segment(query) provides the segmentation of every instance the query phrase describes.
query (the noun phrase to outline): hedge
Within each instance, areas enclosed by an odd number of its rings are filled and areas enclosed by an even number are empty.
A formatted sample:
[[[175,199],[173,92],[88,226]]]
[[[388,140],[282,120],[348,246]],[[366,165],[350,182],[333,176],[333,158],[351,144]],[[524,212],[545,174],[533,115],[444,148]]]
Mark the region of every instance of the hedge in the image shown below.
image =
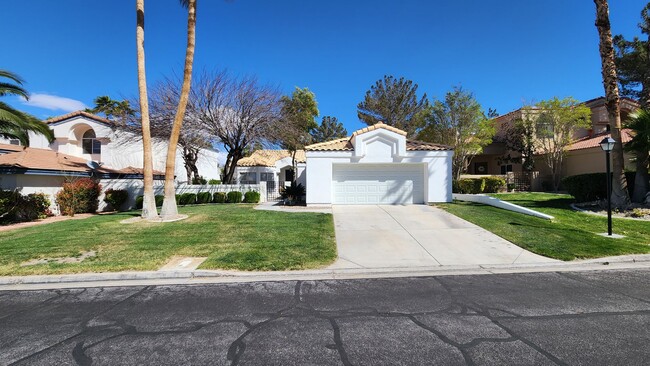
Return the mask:
[[[179,205],[187,205],[196,204],[197,200],[197,195],[194,193],[184,193],[180,195]]]
[[[586,202],[599,200],[607,198],[607,186],[606,173],[592,173],[588,174],[584,174],[571,176],[563,178],[561,182],[562,187],[579,202]],[[627,172],[625,173],[628,186],[628,192],[633,192],[634,186],[635,172]]]
[[[164,195],[155,195],[155,201],[156,207],[162,207],[164,199]]]
[[[242,201],[242,193],[238,191],[232,191],[227,193],[227,202],[230,203],[241,203]]]
[[[452,182],[452,189],[454,193],[469,194],[492,193],[496,193],[505,190],[506,186],[506,180],[500,177],[483,177],[479,178],[463,178]]]
[[[201,204],[206,203],[210,203],[212,199],[212,197],[211,193],[207,192],[199,192],[197,195],[196,199],[196,203]]]
[[[210,179],[208,182],[209,185],[217,185],[221,184],[221,181],[216,179]]]
[[[226,194],[225,192],[215,192],[213,196],[213,202],[216,203],[225,203],[227,199]]]
[[[245,193],[244,196],[243,202],[246,203],[258,203],[260,200],[260,193],[255,191],[249,191]]]
[[[105,191],[104,202],[108,204],[114,211],[119,211],[128,198],[128,190],[113,189],[109,189]]]

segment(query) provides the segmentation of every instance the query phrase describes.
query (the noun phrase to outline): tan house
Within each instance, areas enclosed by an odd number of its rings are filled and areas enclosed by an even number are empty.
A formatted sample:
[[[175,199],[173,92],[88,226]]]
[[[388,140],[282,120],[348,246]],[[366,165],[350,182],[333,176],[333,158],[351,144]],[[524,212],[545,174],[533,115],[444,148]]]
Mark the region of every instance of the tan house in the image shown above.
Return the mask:
[[[562,177],[580,174],[592,173],[605,171],[605,157],[598,143],[610,134],[607,132],[608,118],[604,96],[587,101],[583,103],[591,109],[591,128],[578,130],[575,134],[575,142],[568,147],[562,170]],[[485,147],[483,153],[474,157],[468,168],[468,174],[485,175],[505,175],[510,172],[515,173],[522,173],[522,164],[506,158],[520,158],[520,153],[508,151],[506,145],[506,136],[508,129],[514,122],[522,117],[522,108],[498,117],[494,119],[495,125],[497,131],[493,143]],[[624,122],[631,113],[638,109],[639,105],[635,100],[627,98],[621,98],[621,117]],[[542,156],[536,156],[535,163],[535,171],[539,171],[539,178],[543,181],[549,179],[550,173],[549,169],[544,163]],[[634,169],[634,164],[630,162],[631,155],[625,154],[625,169]],[[622,130],[623,144],[627,143],[631,137],[628,130]]]

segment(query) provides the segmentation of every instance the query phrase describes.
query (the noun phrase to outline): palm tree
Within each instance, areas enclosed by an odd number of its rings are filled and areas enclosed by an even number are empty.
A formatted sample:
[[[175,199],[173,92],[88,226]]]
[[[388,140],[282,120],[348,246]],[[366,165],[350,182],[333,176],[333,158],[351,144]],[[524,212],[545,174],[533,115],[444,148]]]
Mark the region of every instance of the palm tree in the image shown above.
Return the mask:
[[[165,220],[175,219],[178,215],[178,212],[175,195],[175,187],[174,182],[176,154],[178,141],[180,136],[180,132],[188,101],[191,83],[195,43],[196,13],[196,0],[180,0],[181,5],[188,9],[187,38],[187,42],[183,81],[178,107],[175,116],[169,141],[166,163],[164,193],[164,199],[161,211],[161,217]]]
[[[141,216],[144,219],[154,219],[158,217],[153,189],[153,164],[150,125],[145,67],[144,34],[144,0],[136,0],[136,8],[137,18],[136,33],[137,55],[138,81],[141,122],[143,149],[143,178],[144,182],[143,205]]]
[[[54,138],[53,133],[49,126],[33,116],[15,109],[4,102],[0,102],[0,137],[18,139],[23,146],[29,146],[29,132],[32,132],[44,135],[50,143]],[[14,95],[29,99],[29,94],[22,86],[24,82],[19,76],[11,72],[4,70],[0,70],[0,78],[10,79],[7,81],[0,81],[0,96]]]
[[[631,141],[626,144],[625,149],[634,153],[636,157],[636,171],[633,195],[631,201],[639,203],[644,202],[650,189],[649,177],[648,172],[650,161],[650,111],[647,109],[640,109],[631,115],[625,126],[634,131],[634,135]]]
[[[598,30],[599,36],[599,48],[601,59],[601,68],[606,101],[606,108],[608,112],[609,122],[611,129],[611,136],[616,142],[612,154],[612,171],[613,175],[612,182],[612,204],[617,207],[621,208],[626,206],[629,201],[629,196],[627,190],[627,184],[624,172],[624,164],[623,147],[621,141],[621,124],[618,82],[617,73],[615,63],[613,43],[609,15],[609,8],[607,0],[594,0],[596,7],[596,20],[595,24]]]

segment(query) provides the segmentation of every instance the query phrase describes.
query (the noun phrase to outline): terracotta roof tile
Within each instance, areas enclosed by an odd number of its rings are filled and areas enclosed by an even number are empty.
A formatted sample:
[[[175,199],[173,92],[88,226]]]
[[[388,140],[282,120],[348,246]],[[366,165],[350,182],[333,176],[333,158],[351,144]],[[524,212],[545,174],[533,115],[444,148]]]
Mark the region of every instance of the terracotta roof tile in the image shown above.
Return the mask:
[[[373,125],[356,131],[352,134],[351,138],[361,134],[375,130],[380,128],[406,136],[407,134],[408,133],[404,131],[392,126],[390,126],[382,122],[380,122]]]
[[[237,166],[258,166],[273,167],[277,161],[287,157],[291,157],[291,153],[287,150],[255,150],[251,155],[251,156],[240,159],[237,163]],[[296,150],[296,162],[302,163],[306,161],[305,152],[304,150]]]
[[[87,164],[87,160],[82,158],[56,152],[52,150],[26,147],[19,146],[20,150],[15,152],[8,153],[0,155],[0,168],[12,168],[25,169],[44,170],[64,172],[90,172],[91,170]],[[140,168],[129,167],[118,170],[102,166],[95,171],[102,173],[133,174],[142,174],[143,170]],[[164,176],[164,172],[158,171],[154,171],[154,175],[160,176]],[[1,148],[5,145],[0,145]]]
[[[52,150],[26,147],[22,147],[21,151],[14,152],[0,155],[0,167],[6,167],[45,170],[52,170],[74,172],[85,172],[91,170],[86,164],[86,160],[69,155],[59,153]],[[108,171],[104,168],[99,169],[103,171]]]
[[[352,151],[353,147],[350,141],[350,137],[342,138],[330,141],[314,144],[305,147],[305,150],[310,151]]]
[[[406,151],[440,151],[453,150],[453,148],[449,146],[445,145],[426,142],[413,140],[406,140]]]
[[[63,115],[51,118],[44,121],[43,122],[48,124],[63,121],[72,118],[80,116],[97,121],[102,123],[109,124],[114,124],[114,121],[101,117],[91,113],[79,110],[81,111],[76,111]]]
[[[11,144],[0,144],[0,151],[22,151],[23,147],[23,146]]]
[[[590,137],[588,136],[577,140],[567,147],[567,151],[571,151],[592,148],[596,147],[600,147],[600,143],[604,138],[612,136],[607,132],[605,133],[601,133]],[[632,138],[630,129],[621,129],[621,135],[623,144],[629,142]]]

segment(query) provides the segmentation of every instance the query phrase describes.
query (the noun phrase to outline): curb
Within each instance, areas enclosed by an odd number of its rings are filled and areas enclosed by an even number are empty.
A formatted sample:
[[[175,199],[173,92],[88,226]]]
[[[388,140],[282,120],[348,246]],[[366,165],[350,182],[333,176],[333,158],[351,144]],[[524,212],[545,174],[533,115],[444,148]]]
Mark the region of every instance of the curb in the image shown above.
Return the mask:
[[[128,286],[138,286],[148,284],[162,285],[167,284],[194,284],[306,280],[330,280],[444,276],[471,275],[484,275],[549,272],[589,271],[626,269],[650,269],[650,255],[631,255],[614,257],[554,263],[446,266],[428,267],[341,269],[329,269],[294,271],[262,272],[248,272],[216,270],[169,271],[124,272],[53,275],[41,275],[0,277],[0,291],[5,290],[67,287]]]

